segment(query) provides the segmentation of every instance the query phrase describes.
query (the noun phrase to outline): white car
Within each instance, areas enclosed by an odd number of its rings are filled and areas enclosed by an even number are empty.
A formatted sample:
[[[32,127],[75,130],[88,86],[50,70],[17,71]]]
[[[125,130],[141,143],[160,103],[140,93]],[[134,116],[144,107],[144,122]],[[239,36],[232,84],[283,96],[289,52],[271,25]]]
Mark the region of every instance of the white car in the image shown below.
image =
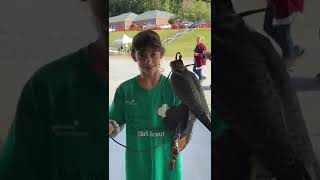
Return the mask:
[[[145,24],[141,26],[143,30],[144,29],[148,29],[155,26],[154,24]]]
[[[162,29],[171,29],[171,24],[167,23],[165,24],[159,25],[158,27]]]
[[[193,23],[194,22],[183,22],[183,23],[186,28],[190,28]]]
[[[109,32],[115,32],[115,29],[109,27]]]

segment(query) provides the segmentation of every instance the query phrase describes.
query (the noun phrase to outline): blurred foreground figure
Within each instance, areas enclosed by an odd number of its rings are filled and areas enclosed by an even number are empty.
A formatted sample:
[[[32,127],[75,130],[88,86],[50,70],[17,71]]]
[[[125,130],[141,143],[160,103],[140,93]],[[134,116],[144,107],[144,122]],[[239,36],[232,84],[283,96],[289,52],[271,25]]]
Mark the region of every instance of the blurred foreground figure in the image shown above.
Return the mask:
[[[108,26],[105,20],[106,14],[106,0],[86,0],[88,7],[92,10],[92,14],[97,30],[97,40],[93,40],[89,45],[46,65],[35,72],[25,85],[19,99],[15,117],[9,133],[0,150],[0,180],[63,180],[88,179],[103,180],[107,179],[107,145],[105,132],[105,128],[107,120],[106,110],[108,106],[107,97],[107,70],[106,51],[107,43],[105,38],[107,34],[106,30]]]
[[[290,83],[290,78],[286,70],[286,65],[274,48],[268,38],[248,27],[244,22],[241,17],[236,14],[230,0],[217,0],[214,9],[214,53],[213,80],[215,84],[214,95],[214,105],[217,116],[223,120],[228,126],[224,131],[222,136],[215,140],[213,146],[213,173],[214,179],[233,180],[248,180],[250,175],[250,164],[249,159],[253,155],[268,169],[277,180],[320,180],[319,167],[307,130],[296,93]]]

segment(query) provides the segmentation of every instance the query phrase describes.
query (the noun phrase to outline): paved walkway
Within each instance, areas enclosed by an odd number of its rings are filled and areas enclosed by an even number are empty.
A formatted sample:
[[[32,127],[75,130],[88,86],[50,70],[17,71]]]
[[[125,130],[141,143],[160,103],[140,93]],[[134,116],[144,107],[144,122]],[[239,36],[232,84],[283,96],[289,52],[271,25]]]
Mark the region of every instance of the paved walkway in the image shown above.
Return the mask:
[[[185,34],[192,32],[195,28],[187,28],[189,29],[184,29],[181,33],[180,31],[169,37],[168,37],[162,41],[162,44],[165,45],[169,44],[176,39],[183,37]]]

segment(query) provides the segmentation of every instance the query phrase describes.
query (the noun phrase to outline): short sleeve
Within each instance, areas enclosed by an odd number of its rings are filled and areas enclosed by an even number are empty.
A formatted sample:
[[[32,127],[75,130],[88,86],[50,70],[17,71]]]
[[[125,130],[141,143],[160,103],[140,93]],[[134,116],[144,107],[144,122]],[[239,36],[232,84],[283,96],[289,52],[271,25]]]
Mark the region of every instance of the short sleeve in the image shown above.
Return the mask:
[[[182,103],[181,98],[180,100],[177,96],[173,96],[175,97],[174,104],[175,106],[181,104]]]
[[[207,52],[206,51],[206,45],[205,44],[201,44],[201,53]]]
[[[115,93],[115,95],[112,103],[109,109],[109,119],[112,120],[116,121],[119,124],[123,124],[125,123],[124,112],[124,100],[122,92],[121,94],[121,89],[122,88],[118,87]]]

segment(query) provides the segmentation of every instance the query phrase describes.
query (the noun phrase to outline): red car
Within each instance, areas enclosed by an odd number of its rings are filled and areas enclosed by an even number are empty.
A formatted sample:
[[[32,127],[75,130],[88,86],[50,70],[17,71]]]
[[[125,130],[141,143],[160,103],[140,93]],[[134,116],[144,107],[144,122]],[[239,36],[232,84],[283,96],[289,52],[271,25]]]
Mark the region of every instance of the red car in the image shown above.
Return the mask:
[[[172,24],[171,30],[172,29],[185,29],[186,27],[184,24],[180,23],[175,23],[177,24]]]
[[[190,28],[207,28],[211,27],[211,23],[203,22],[196,22],[190,26],[192,27]]]

